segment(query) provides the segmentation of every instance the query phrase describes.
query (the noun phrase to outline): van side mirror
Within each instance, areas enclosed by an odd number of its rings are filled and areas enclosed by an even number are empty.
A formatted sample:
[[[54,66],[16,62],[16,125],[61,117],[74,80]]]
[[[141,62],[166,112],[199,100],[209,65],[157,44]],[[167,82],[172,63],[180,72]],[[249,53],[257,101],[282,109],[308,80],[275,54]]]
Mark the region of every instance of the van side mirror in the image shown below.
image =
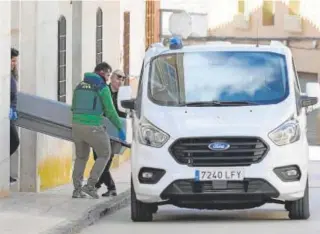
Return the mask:
[[[318,109],[320,106],[318,101],[319,99],[320,101],[320,86],[318,82],[310,82],[306,84],[306,96],[309,98],[308,101],[306,97],[302,98],[304,99],[303,102],[304,104],[301,103],[302,106],[307,105],[308,105],[308,107],[312,107],[312,110]],[[315,100],[316,98],[317,100]],[[309,109],[311,108],[307,108]]]
[[[126,109],[133,110],[135,107],[135,99],[131,99],[129,100],[125,100],[121,101],[121,104],[124,109]]]
[[[301,96],[300,99],[300,103],[302,107],[307,107],[305,108],[316,105],[318,103],[318,99],[317,97]]]
[[[118,92],[117,102],[117,106],[119,110],[119,111],[124,112],[126,112],[126,109],[130,109],[131,108],[127,108],[122,105],[122,101],[127,100],[131,100],[132,98],[132,91],[130,86],[121,86]]]

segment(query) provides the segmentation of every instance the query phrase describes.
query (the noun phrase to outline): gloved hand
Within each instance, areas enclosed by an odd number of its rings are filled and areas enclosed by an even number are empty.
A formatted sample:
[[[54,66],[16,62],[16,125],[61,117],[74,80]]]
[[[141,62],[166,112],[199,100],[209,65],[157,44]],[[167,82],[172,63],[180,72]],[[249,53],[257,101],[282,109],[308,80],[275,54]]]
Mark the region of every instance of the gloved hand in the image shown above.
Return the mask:
[[[126,140],[126,136],[124,131],[122,130],[123,129],[119,130],[118,136],[120,140],[125,141]]]
[[[9,118],[11,120],[17,120],[18,118],[17,112],[11,108],[10,107]]]

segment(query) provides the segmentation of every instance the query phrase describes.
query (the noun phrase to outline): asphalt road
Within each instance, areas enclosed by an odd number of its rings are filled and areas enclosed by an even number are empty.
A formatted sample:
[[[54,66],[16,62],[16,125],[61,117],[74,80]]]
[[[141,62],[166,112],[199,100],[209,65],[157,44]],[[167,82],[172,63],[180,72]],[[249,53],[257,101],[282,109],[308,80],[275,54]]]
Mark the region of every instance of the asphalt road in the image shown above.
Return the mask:
[[[105,217],[97,223],[82,231],[81,234],[100,234],[104,233],[121,234],[129,234],[133,233],[142,234],[185,234],[201,232],[208,232],[218,234],[247,234],[251,231],[256,234],[260,232],[262,234],[320,234],[320,161],[316,162],[311,162],[309,166],[310,200],[311,217],[307,220],[300,221],[290,220],[288,214],[285,210],[283,205],[273,204],[268,204],[261,207],[247,210],[223,211],[204,211],[176,208],[172,206],[161,206],[158,212],[154,217],[154,221],[150,223],[133,223],[130,218],[130,211],[129,207],[123,209],[111,215]]]
[[[109,216],[105,217],[95,225],[89,227],[81,232],[81,234],[94,234],[109,233],[124,234],[137,233],[142,234],[146,233],[157,234],[173,233],[180,234],[195,233],[201,231],[213,233],[234,234],[250,233],[250,231],[255,232],[278,234],[320,234],[320,188],[312,188],[310,192],[311,206],[311,216],[309,220],[303,221],[294,221],[288,219],[288,214],[282,205],[270,204],[254,209],[237,211],[202,211],[176,208],[172,206],[161,206],[152,223],[133,223],[130,219],[130,212],[129,207],[123,209]]]

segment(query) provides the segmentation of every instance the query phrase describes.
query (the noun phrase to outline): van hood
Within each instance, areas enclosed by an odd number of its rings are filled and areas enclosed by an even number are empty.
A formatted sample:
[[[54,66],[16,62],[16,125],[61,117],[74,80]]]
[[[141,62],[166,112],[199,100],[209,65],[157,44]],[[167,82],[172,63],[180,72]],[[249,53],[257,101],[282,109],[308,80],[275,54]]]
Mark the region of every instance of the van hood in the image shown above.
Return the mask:
[[[294,106],[278,104],[276,105],[246,106],[229,107],[172,107],[150,108],[145,116],[153,124],[167,133],[173,138],[187,137],[216,136],[222,135],[227,136],[245,135],[250,136],[264,136],[284,122],[293,115]]]

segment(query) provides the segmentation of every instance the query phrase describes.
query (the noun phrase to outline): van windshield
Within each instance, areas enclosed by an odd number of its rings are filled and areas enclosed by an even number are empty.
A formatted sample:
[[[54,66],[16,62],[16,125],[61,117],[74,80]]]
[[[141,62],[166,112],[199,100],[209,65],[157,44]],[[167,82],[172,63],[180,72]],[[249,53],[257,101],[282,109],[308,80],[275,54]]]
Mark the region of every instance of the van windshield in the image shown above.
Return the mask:
[[[202,52],[195,52],[177,53],[161,55],[151,61],[151,67],[149,75],[148,90],[148,97],[155,103],[161,105],[176,106],[229,105],[262,105],[275,104],[281,102],[287,97],[289,93],[287,69],[285,56],[280,54],[270,52],[266,52],[218,51],[206,51]]]

